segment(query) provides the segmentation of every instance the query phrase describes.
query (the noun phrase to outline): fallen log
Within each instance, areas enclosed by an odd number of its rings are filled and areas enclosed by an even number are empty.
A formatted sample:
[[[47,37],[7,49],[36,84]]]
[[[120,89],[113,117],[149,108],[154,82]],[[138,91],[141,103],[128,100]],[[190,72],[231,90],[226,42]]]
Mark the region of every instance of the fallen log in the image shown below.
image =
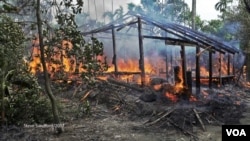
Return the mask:
[[[107,78],[107,81],[114,84],[126,87],[140,92],[144,92],[144,89],[142,88],[140,88],[136,86],[132,85],[129,83],[124,82],[122,81],[116,80],[112,78]]]

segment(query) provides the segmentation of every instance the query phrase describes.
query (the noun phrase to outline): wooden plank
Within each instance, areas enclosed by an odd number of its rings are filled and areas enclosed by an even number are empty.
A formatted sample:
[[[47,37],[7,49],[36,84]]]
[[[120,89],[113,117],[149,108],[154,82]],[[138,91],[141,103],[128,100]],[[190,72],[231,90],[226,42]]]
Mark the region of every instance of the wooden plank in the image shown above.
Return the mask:
[[[128,83],[121,81],[111,78],[108,78],[107,81],[109,82],[117,85],[126,87],[140,92],[144,92],[144,89],[136,86],[129,83]]]
[[[191,41],[180,39],[173,38],[169,37],[163,37],[155,36],[151,36],[143,35],[143,39],[144,38],[152,39],[165,40],[165,44],[169,44],[174,45],[172,44],[177,45],[185,45],[183,44],[191,46],[196,45],[198,44],[196,43]]]

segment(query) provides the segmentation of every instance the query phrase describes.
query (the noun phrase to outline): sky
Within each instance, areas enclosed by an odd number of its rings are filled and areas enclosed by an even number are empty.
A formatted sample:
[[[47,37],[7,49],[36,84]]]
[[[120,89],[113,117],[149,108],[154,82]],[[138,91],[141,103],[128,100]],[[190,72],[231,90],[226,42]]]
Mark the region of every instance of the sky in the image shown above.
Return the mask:
[[[218,0],[196,0],[196,14],[200,16],[202,20],[205,20],[218,19],[218,15],[220,14],[219,12],[215,10],[215,4],[220,1]],[[192,8],[192,0],[184,0],[189,6],[191,10]]]
[[[113,3],[113,10],[118,9],[120,5],[121,6],[125,8],[126,8],[128,3],[140,4],[140,0],[84,0],[85,12],[88,11],[90,11],[90,15],[95,19],[96,17],[98,20],[102,20],[103,18],[102,16],[105,11],[111,11],[112,9],[112,1]],[[215,10],[215,4],[220,0],[196,0],[197,5],[196,6],[196,14],[200,16],[202,20],[205,20],[218,19],[219,12]],[[192,7],[192,0],[184,0],[189,6],[191,10]],[[95,12],[96,11],[98,12]]]

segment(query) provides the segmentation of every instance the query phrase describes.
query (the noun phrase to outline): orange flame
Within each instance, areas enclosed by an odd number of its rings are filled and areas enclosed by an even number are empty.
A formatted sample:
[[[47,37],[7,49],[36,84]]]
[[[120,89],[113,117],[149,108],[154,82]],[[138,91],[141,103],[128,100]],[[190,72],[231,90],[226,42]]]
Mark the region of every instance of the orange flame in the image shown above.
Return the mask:
[[[74,56],[69,56],[68,57],[67,52],[71,50],[73,46],[71,42],[66,40],[63,40],[61,44],[61,49],[58,47],[53,47],[52,49],[52,53],[53,53],[50,58],[50,60],[46,61],[46,65],[48,70],[52,78],[55,74],[55,73],[61,70],[62,70],[67,73],[72,73],[75,71],[76,65],[76,60]],[[30,62],[29,61],[30,72],[34,74],[35,74],[38,72],[42,72],[43,70],[41,63],[40,56],[41,56],[39,44],[39,38],[35,38],[37,39],[33,40],[33,45],[31,53],[32,53],[31,58],[32,58]],[[45,51],[48,50],[48,47],[44,47]],[[46,54],[45,57],[47,57]]]
[[[173,88],[175,89],[175,93],[180,93],[181,91],[184,87],[184,83],[182,69],[181,67],[180,69],[177,76],[180,81],[180,82],[175,83],[175,87]]]
[[[177,102],[178,100],[177,96],[171,93],[167,92],[166,91],[165,95],[167,98],[173,102]]]

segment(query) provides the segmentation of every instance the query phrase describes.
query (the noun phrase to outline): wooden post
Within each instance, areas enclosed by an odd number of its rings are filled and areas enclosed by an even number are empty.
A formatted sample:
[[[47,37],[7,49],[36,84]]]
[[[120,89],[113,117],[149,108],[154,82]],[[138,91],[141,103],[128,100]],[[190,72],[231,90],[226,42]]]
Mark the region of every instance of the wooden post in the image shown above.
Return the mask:
[[[228,62],[227,67],[227,74],[230,75],[230,63],[231,57],[229,53],[228,55],[228,60],[227,64]]]
[[[200,90],[200,55],[197,55],[198,54],[200,53],[200,48],[198,45],[196,48],[196,88],[198,90]]]
[[[181,53],[182,67],[183,82],[184,87],[185,86],[187,86],[187,82],[186,71],[186,61],[185,50],[185,46],[183,45],[181,45]]]
[[[235,54],[233,54],[232,61],[233,61],[232,64],[233,65],[232,67],[233,71],[232,69],[233,72],[234,77],[235,75],[235,64],[234,57],[235,59]]]
[[[222,86],[222,82],[221,71],[222,67],[221,69],[222,63],[222,57],[220,52],[219,55],[219,82],[220,86]]]
[[[192,93],[192,71],[188,71],[186,72],[187,80],[187,86],[190,93]]]
[[[112,63],[114,66],[115,77],[116,76],[117,76],[118,69],[117,64],[117,62],[116,57],[117,59],[116,50],[116,45],[115,30],[113,26],[112,28],[112,35],[113,49],[113,58]]]
[[[144,86],[145,84],[145,75],[144,60],[144,56],[143,45],[142,30],[142,25],[141,20],[138,16],[138,30],[139,46],[139,50],[140,56],[139,63],[139,67],[141,71],[141,85]]]
[[[181,79],[179,77],[180,70],[180,66],[175,66],[174,69],[174,83],[175,85],[181,83]]]
[[[213,76],[212,71],[212,66],[213,68],[212,63],[212,51],[209,51],[209,88],[213,87],[212,86],[212,74]]]
[[[170,73],[173,77],[174,74],[173,61],[173,51],[171,47],[171,51],[170,62],[171,72]],[[172,76],[170,81],[173,83],[174,83],[174,80]]]
[[[168,73],[168,56],[166,54],[165,58],[166,68],[166,80],[168,81],[169,74]]]

